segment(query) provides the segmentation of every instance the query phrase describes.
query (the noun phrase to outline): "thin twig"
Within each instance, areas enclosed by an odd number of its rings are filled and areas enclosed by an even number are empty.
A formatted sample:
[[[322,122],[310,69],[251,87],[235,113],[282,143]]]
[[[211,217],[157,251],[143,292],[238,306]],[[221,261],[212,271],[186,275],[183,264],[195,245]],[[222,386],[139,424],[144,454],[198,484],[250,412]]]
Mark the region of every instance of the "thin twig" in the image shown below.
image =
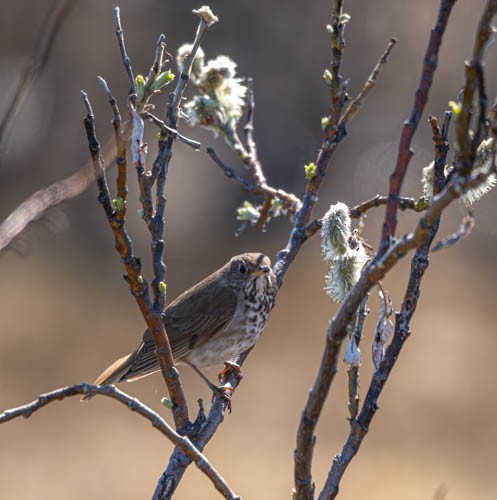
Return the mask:
[[[53,402],[62,400],[68,397],[91,394],[109,397],[123,404],[130,410],[140,415],[146,419],[160,432],[185,453],[210,480],[216,488],[225,498],[233,500],[240,499],[231,489],[224,479],[201,452],[194,446],[188,438],[175,432],[160,415],[139,401],[113,386],[98,386],[83,383],[61,388],[39,396],[35,401],[19,407],[7,410],[0,414],[0,424],[7,422],[18,417],[28,418],[35,412]]]
[[[459,150],[456,156],[456,168],[461,169],[464,176],[467,175],[472,167],[477,147],[481,140],[482,123],[486,118],[486,96],[484,91],[482,65],[482,60],[484,52],[493,31],[491,24],[493,18],[497,12],[497,0],[487,0],[486,4],[479,22],[477,31],[474,42],[472,58],[471,60],[466,61],[465,83],[462,92],[460,113],[456,116],[455,131]],[[473,104],[474,94],[477,89],[480,93],[480,106],[478,120],[478,128],[473,141],[469,139],[471,121],[473,113]]]
[[[360,398],[358,393],[359,383],[359,366],[349,365],[347,369],[348,379],[348,394],[349,396],[348,407],[351,419],[356,418],[359,410]],[[365,321],[368,315],[367,304],[369,296],[370,295],[366,294],[357,311],[355,317],[355,321],[352,322],[352,336],[354,337],[356,345],[359,346],[362,338],[362,333]]]
[[[340,455],[335,456],[325,484],[319,496],[319,500],[326,500],[335,498],[338,493],[340,481],[347,467],[357,452],[369,428],[370,423],[378,407],[377,400],[400,353],[402,347],[410,332],[410,321],[415,311],[420,293],[420,283],[429,263],[428,256],[431,244],[438,230],[441,212],[437,215],[430,217],[430,221],[425,229],[424,239],[417,248],[411,263],[411,270],[408,285],[400,311],[396,316],[396,322],[393,339],[378,369],[374,374],[366,396],[364,404],[359,417],[351,419],[351,430]],[[435,156],[435,163],[445,164],[448,151],[448,131],[451,115],[447,112],[441,134],[435,117],[430,117],[430,121],[434,134]],[[434,195],[438,194],[444,189],[446,184],[443,169],[435,168]],[[437,204],[443,196],[448,198],[451,192],[448,186],[438,198]],[[420,231],[425,221],[418,222],[417,231]],[[459,178],[458,182],[470,182]]]
[[[339,121],[338,126],[343,126],[351,121],[355,116],[362,106],[364,102],[375,85],[380,74],[387,62],[388,57],[397,42],[396,38],[392,38],[389,43],[383,54],[380,58],[358,96],[349,104]]]
[[[432,252],[434,252],[453,246],[457,243],[466,238],[470,235],[475,225],[475,219],[471,212],[469,211],[463,218],[457,231],[438,242],[433,246]]]
[[[10,125],[17,115],[30,91],[32,86],[43,70],[49,57],[56,38],[64,22],[71,10],[77,4],[76,0],[58,0],[55,6],[50,12],[42,24],[35,47],[36,51],[26,64],[14,95],[0,123],[0,145],[1,145],[10,126]]]
[[[257,159],[257,148],[256,143],[254,139],[254,123],[255,101],[253,85],[253,79],[248,77],[247,82],[247,115],[246,122],[244,128],[246,144],[248,150],[253,159]]]
[[[437,19],[434,27],[432,28],[428,45],[424,58],[423,67],[419,83],[415,93],[414,102],[408,120],[403,125],[395,169],[390,177],[389,190],[386,214],[382,230],[381,246],[379,255],[385,252],[389,246],[395,234],[397,223],[397,214],[400,193],[410,160],[413,154],[411,147],[412,140],[427,102],[429,92],[438,63],[438,55],[449,17],[456,0],[441,0]]]
[[[150,183],[156,182],[156,204],[154,216],[152,222],[152,240],[151,244],[153,260],[154,278],[152,282],[152,287],[154,294],[154,310],[159,314],[163,313],[166,301],[166,294],[161,284],[165,284],[165,264],[163,259],[164,249],[164,222],[166,203],[164,193],[172,151],[174,139],[170,134],[164,139],[159,140],[159,150],[151,171]],[[166,126],[173,130],[177,130],[180,103],[190,74],[194,58],[202,40],[210,26],[201,16],[193,44],[190,52],[186,59],[174,92],[169,96],[170,102],[166,114],[165,122]]]
[[[119,7],[114,7],[114,13],[116,24],[116,36],[117,36],[123,64],[127,73],[130,86],[129,93],[131,97],[134,106],[136,106],[136,86],[130,59],[126,51],[124,39],[124,32],[121,24],[120,11]]]
[[[129,132],[127,129],[124,133],[121,129],[121,116],[117,101],[112,94],[105,80],[100,75],[97,79],[104,89],[104,91],[108,97],[110,105],[113,111],[114,117],[112,122],[116,144],[117,153],[116,158],[116,163],[118,172],[117,179],[117,202],[119,209],[116,214],[117,219],[125,220],[126,214],[126,200],[128,192],[127,179],[127,145],[129,138]]]
[[[201,149],[201,143],[197,141],[188,138],[182,135],[177,131],[167,126],[164,121],[160,120],[158,117],[147,111],[141,113],[142,117],[151,121],[160,129],[162,134],[166,135],[171,135],[175,139],[177,139],[197,151]]]
[[[186,399],[179,378],[179,373],[174,364],[168,338],[166,334],[161,314],[155,313],[152,302],[149,295],[147,282],[141,274],[141,262],[134,255],[132,242],[125,227],[125,220],[116,216],[118,208],[113,206],[106,178],[104,163],[100,153],[100,145],[96,137],[93,112],[86,93],[82,92],[87,112],[84,122],[88,138],[90,153],[92,158],[99,191],[99,201],[104,209],[115,238],[115,246],[120,256],[127,273],[126,280],[147,324],[156,342],[157,354],[162,373],[172,400],[174,404],[173,411],[176,427],[180,431],[186,428],[189,423]]]
[[[286,192],[280,189],[273,188],[265,183],[263,184],[253,184],[239,176],[234,169],[223,162],[212,147],[207,147],[206,152],[227,177],[235,182],[242,187],[243,190],[250,192],[255,195],[262,195],[266,194],[273,197],[279,198],[287,208],[291,209],[301,205],[301,201],[294,195]]]
[[[302,446],[297,446],[296,461],[310,473],[310,466],[312,458],[312,446],[314,431],[336,372],[340,349],[342,343],[347,333],[347,327],[365,294],[393,268],[399,260],[405,256],[410,250],[423,247],[432,237],[432,233],[438,226],[439,217],[444,209],[467,189],[480,185],[487,179],[489,174],[479,174],[468,178],[454,176],[440,194],[436,196],[424,215],[419,221],[414,231],[405,235],[384,254],[371,261],[364,269],[359,280],[341,305],[336,315],[330,323],[326,336],[326,343],[317,377],[308,397],[300,423],[298,433],[298,440]],[[340,469],[342,475],[346,465],[342,464],[342,457],[332,464]],[[353,424],[353,433],[360,432],[357,425]],[[364,408],[371,399],[367,397],[361,415],[363,414]],[[332,482],[333,489],[338,487],[337,481]],[[387,379],[382,378],[380,391]],[[307,488],[312,491],[312,484],[309,480]],[[333,478],[337,477],[335,472],[329,472]],[[331,487],[327,482],[326,491],[329,492]],[[374,405],[368,406],[371,410]],[[350,456],[350,461],[355,453]]]

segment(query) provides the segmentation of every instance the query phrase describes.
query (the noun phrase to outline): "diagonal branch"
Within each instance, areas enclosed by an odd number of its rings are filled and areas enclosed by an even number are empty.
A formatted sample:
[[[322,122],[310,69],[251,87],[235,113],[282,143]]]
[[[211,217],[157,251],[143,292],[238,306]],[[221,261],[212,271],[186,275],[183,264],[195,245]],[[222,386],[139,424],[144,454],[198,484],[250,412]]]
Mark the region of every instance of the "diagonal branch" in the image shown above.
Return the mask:
[[[211,464],[207,458],[194,446],[188,438],[177,433],[169,425],[160,415],[139,401],[113,386],[97,386],[83,383],[58,389],[41,395],[35,400],[25,405],[7,410],[0,414],[0,425],[18,417],[28,418],[35,412],[53,402],[62,400],[68,397],[91,394],[106,396],[119,402],[146,419],[160,432],[185,453],[210,480],[219,492],[226,498],[232,500],[241,499],[231,489],[224,479]]]
[[[56,38],[64,22],[71,10],[77,4],[76,0],[58,0],[56,5],[51,11],[42,25],[36,45],[37,49],[35,54],[29,60],[24,70],[13,98],[5,113],[0,123],[0,144],[2,143],[8,130],[10,125],[17,115],[25,100],[29,93],[32,86],[44,68],[48,59]]]
[[[414,102],[408,119],[403,125],[395,169],[390,177],[388,200],[384,223],[382,230],[382,238],[379,256],[386,251],[395,234],[397,223],[397,213],[399,205],[399,196],[410,160],[413,154],[411,147],[412,140],[427,102],[434,75],[438,62],[438,56],[443,37],[451,12],[456,0],[441,0],[436,22],[431,31],[429,42],[425,53],[422,71],[419,83],[415,93]]]
[[[429,256],[430,247],[439,228],[441,211],[431,224],[423,242],[418,246],[411,262],[411,269],[407,288],[400,311],[396,316],[396,321],[393,339],[386,352],[385,357],[374,375],[368,390],[363,407],[358,417],[351,419],[351,430],[340,455],[335,456],[325,484],[318,498],[320,500],[332,499],[337,496],[341,479],[351,461],[356,454],[369,428],[370,423],[378,407],[377,402],[379,396],[400,353],[401,348],[410,334],[410,322],[415,311],[420,294],[420,284],[429,264]],[[430,121],[434,135],[435,151],[435,162],[445,166],[448,149],[448,130],[451,114],[446,112],[443,130],[440,134],[436,118],[430,117]],[[434,195],[438,194],[446,184],[442,168],[435,168]]]

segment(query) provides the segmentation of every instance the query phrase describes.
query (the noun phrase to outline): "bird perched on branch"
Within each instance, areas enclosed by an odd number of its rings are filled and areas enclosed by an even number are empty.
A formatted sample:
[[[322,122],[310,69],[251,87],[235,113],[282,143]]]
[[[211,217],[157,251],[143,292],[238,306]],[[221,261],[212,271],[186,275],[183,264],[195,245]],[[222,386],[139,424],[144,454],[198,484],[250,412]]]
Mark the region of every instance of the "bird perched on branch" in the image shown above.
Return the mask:
[[[246,253],[234,257],[222,267],[183,293],[167,307],[164,313],[164,323],[169,339],[175,362],[184,362],[190,365],[212,388],[216,388],[200,373],[199,368],[229,362],[231,368],[236,368],[235,360],[241,353],[254,346],[265,326],[274,303],[276,292],[276,280],[269,257],[259,253]],[[150,331],[146,329],[141,343],[136,351],[117,360],[102,373],[94,383],[98,385],[110,384],[124,381],[133,381],[160,370],[155,347]],[[91,399],[92,395],[86,395],[83,400]]]

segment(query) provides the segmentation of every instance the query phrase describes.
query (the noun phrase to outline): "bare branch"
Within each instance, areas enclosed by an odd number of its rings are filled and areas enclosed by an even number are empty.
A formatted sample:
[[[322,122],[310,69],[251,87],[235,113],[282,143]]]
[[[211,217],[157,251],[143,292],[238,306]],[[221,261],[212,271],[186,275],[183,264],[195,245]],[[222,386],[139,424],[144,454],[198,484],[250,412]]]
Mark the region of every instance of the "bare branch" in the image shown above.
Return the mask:
[[[158,117],[147,111],[141,113],[142,117],[151,121],[158,127],[165,136],[170,135],[175,139],[177,139],[196,150],[197,151],[201,149],[201,144],[197,141],[188,138],[182,135],[177,131],[167,126],[164,121],[160,120]]]
[[[99,191],[99,201],[104,209],[115,238],[115,246],[121,258],[127,273],[126,280],[134,297],[151,332],[157,347],[157,355],[163,376],[174,405],[173,412],[177,429],[184,429],[189,423],[186,399],[179,378],[179,373],[174,365],[169,342],[162,319],[161,312],[156,313],[149,295],[147,282],[141,274],[141,263],[134,255],[132,243],[125,227],[125,219],[116,216],[120,207],[114,207],[111,198],[106,179],[103,160],[100,154],[100,146],[95,133],[93,112],[86,93],[82,92],[87,112],[84,122],[88,138],[90,153],[92,158]]]
[[[450,247],[454,245],[460,241],[468,237],[471,233],[475,225],[475,221],[474,217],[470,211],[469,211],[462,220],[460,225],[456,232],[448,236],[434,245],[432,251],[434,252]]]
[[[427,49],[425,53],[422,72],[408,121],[403,126],[395,169],[391,175],[386,213],[382,231],[382,238],[380,255],[385,252],[395,234],[397,223],[397,212],[399,205],[399,196],[410,160],[413,154],[411,147],[412,140],[427,102],[434,75],[438,62],[438,54],[449,17],[456,0],[441,0],[438,15],[435,25],[432,29]]]
[[[456,157],[457,163],[456,167],[462,169],[463,174],[466,176],[472,167],[477,147],[481,141],[482,122],[486,119],[486,96],[484,89],[482,67],[482,60],[485,49],[492,33],[491,21],[497,12],[497,0],[487,0],[484,10],[480,19],[474,42],[472,59],[466,62],[465,83],[462,91],[461,106],[460,112],[457,116],[455,126],[455,130],[459,151]],[[475,90],[479,90],[480,96],[480,106],[478,120],[478,130],[473,140],[469,138],[471,120],[473,113],[473,102]]]
[[[340,481],[347,467],[357,452],[369,428],[370,423],[378,407],[377,400],[400,353],[401,348],[410,334],[410,321],[415,311],[420,293],[420,284],[423,276],[429,264],[428,256],[431,244],[438,230],[441,212],[433,218],[426,229],[425,238],[417,248],[411,263],[411,270],[408,285],[400,311],[397,315],[393,339],[378,369],[375,373],[369,387],[363,407],[359,417],[351,419],[351,430],[340,455],[335,456],[325,484],[319,496],[320,500],[335,498],[338,493]],[[435,117],[429,119],[434,134],[435,154],[435,171],[434,194],[438,194],[445,186],[444,168],[436,165],[445,165],[446,158],[448,151],[448,132],[451,114],[447,112],[441,134]],[[437,204],[443,196],[449,197],[451,191],[447,188],[437,199]],[[472,181],[457,179],[456,182],[468,183]],[[424,223],[422,219],[418,224],[417,232]]]
[[[233,500],[241,499],[231,489],[224,479],[210,463],[208,459],[194,446],[188,438],[175,432],[160,415],[139,401],[113,386],[98,386],[82,383],[71,386],[61,388],[39,396],[35,401],[19,407],[7,410],[0,414],[0,424],[7,422],[18,417],[28,418],[35,412],[53,402],[62,400],[68,397],[91,394],[109,397],[123,404],[130,410],[140,415],[146,419],[158,430],[186,454],[211,481],[216,488],[225,498]]]
[[[136,106],[136,86],[130,59],[127,54],[125,46],[124,37],[124,32],[121,24],[120,11],[120,7],[115,7],[114,12],[116,24],[116,36],[117,36],[123,64],[127,73],[130,85],[129,95],[130,95],[134,106]]]
[[[362,106],[364,102],[375,85],[378,78],[387,61],[388,57],[397,41],[395,38],[392,38],[389,43],[385,51],[373,69],[373,70],[360,93],[358,95],[348,106],[339,121],[338,126],[346,126],[355,116]]]
[[[17,115],[30,91],[32,86],[44,68],[51,52],[56,38],[64,22],[71,10],[77,4],[76,0],[58,0],[54,8],[50,12],[42,24],[36,45],[36,52],[26,64],[14,95],[0,123],[0,144],[2,143],[8,130],[10,125]]]

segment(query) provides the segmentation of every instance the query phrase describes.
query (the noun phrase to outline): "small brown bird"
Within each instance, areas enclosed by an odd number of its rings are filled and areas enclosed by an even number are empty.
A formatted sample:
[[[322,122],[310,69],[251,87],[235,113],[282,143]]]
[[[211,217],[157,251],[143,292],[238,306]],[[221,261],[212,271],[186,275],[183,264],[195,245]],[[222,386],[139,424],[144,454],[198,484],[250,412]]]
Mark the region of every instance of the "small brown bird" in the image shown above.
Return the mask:
[[[265,255],[257,253],[246,253],[234,257],[226,264],[215,272],[182,294],[167,307],[164,313],[164,322],[170,341],[173,356],[176,362],[184,362],[190,365],[199,373],[198,368],[206,367],[236,359],[238,355],[254,345],[263,331],[274,303],[276,291],[276,279],[271,267],[270,259]],[[117,360],[98,377],[94,384],[101,385],[125,381],[133,381],[160,370],[155,351],[155,345],[149,330],[145,330],[141,344],[136,351]],[[92,395],[87,395],[82,400],[90,399]]]

